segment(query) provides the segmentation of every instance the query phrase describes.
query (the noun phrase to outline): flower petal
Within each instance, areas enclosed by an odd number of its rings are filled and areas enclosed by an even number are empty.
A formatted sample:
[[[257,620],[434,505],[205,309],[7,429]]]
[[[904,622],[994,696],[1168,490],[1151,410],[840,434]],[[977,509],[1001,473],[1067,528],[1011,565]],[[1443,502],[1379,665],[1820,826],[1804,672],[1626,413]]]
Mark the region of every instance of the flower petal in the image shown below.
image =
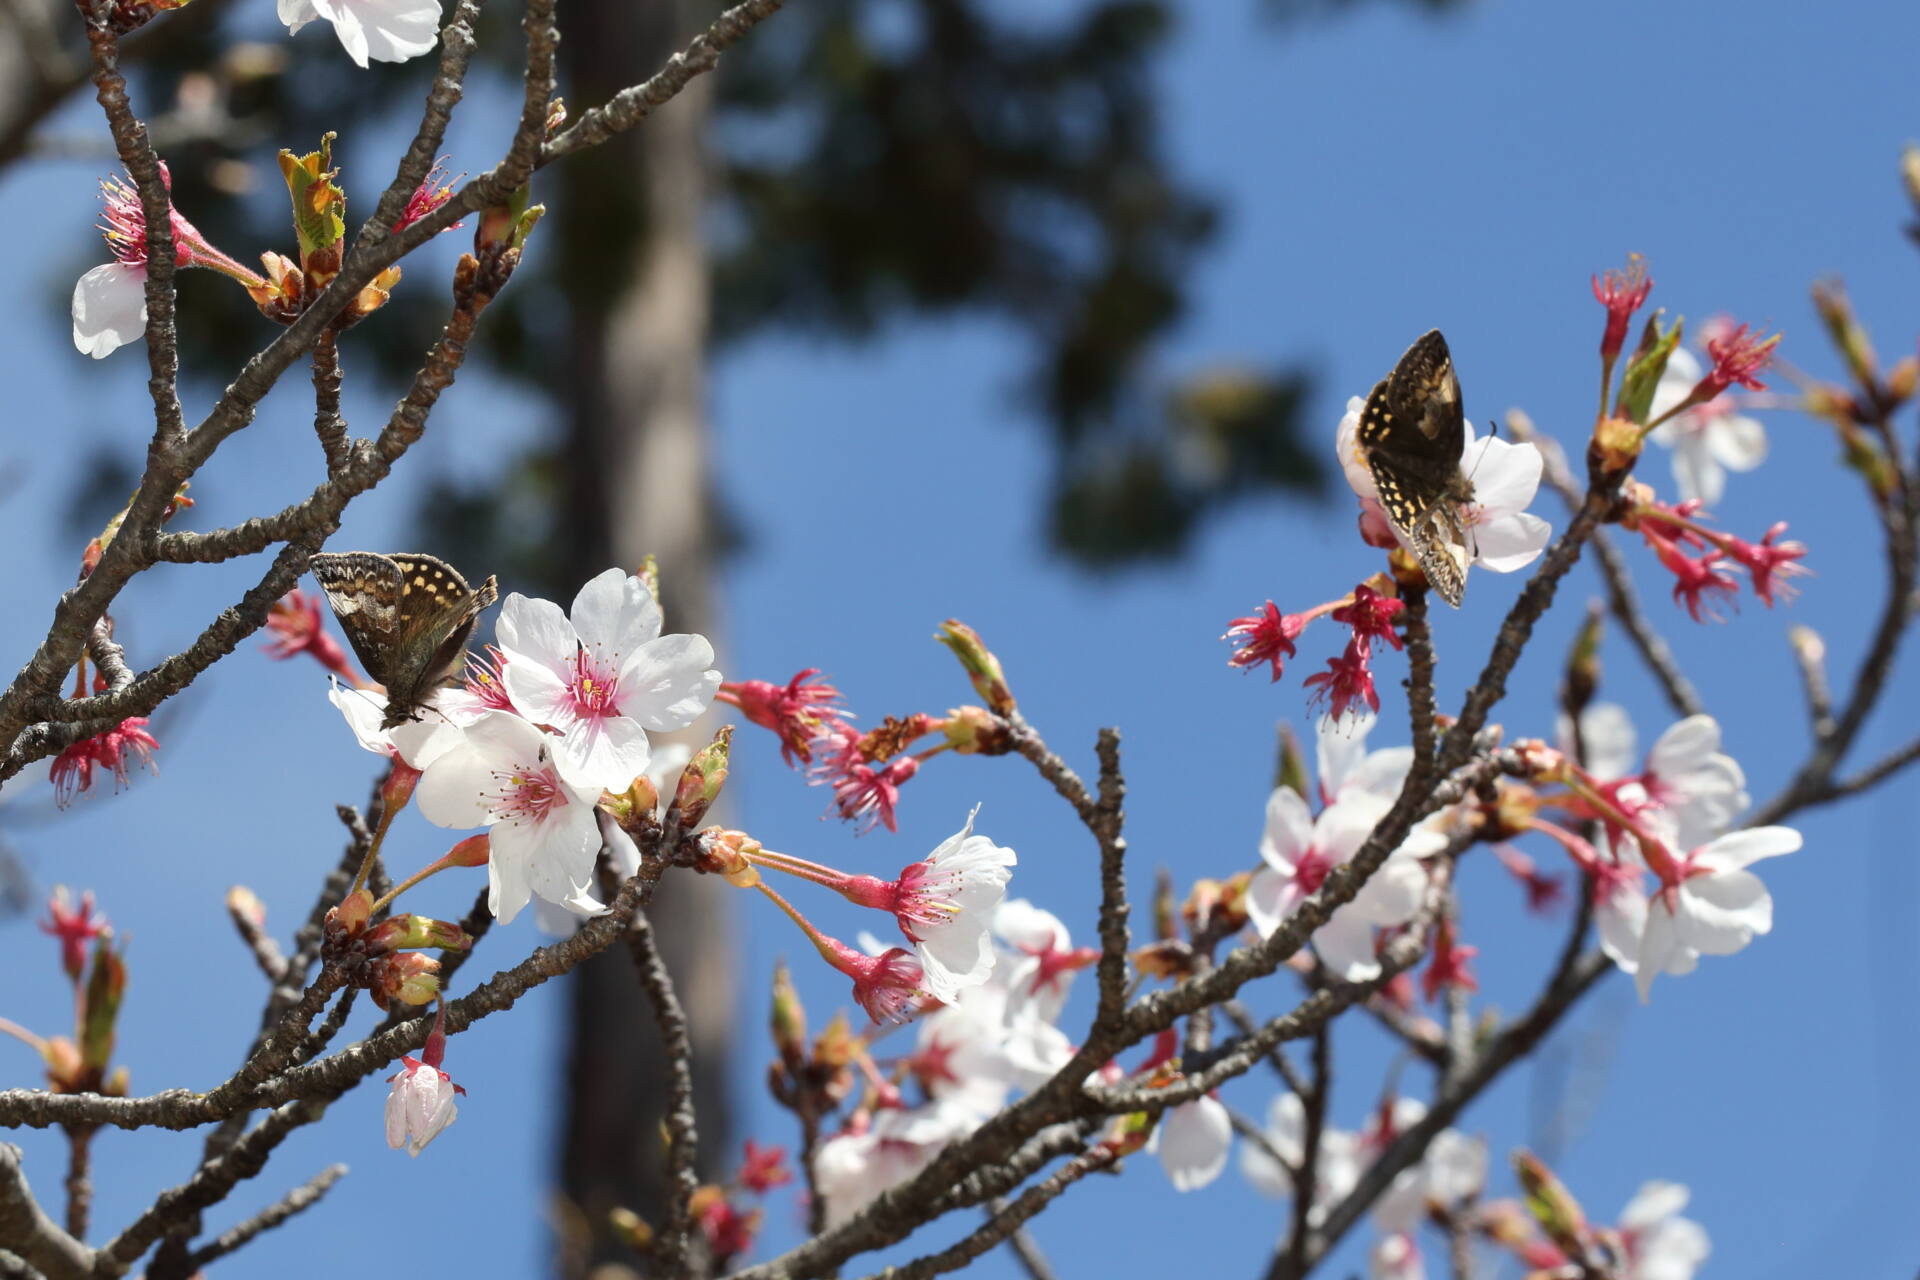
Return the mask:
[[[103,358],[117,348],[144,336],[146,324],[145,269],[116,261],[92,268],[77,281],[71,302],[72,336],[77,350],[96,359]]]
[[[620,711],[640,722],[648,731],[666,731],[685,727],[707,711],[721,682],[720,672],[710,669],[714,659],[713,649],[705,637],[695,634],[663,635],[644,644],[626,659],[619,675]]]
[[[1551,539],[1551,525],[1540,517],[1524,512],[1496,516],[1475,524],[1471,533],[1475,564],[1492,572],[1509,573],[1524,568],[1535,560]]]
[[[1290,787],[1281,786],[1272,792],[1267,803],[1265,828],[1260,845],[1261,856],[1269,866],[1278,871],[1290,873],[1301,857],[1311,846],[1313,835],[1313,819],[1304,799]]]
[[[618,670],[627,656],[661,635],[663,614],[643,580],[618,568],[610,568],[591,579],[577,592],[570,614],[572,625],[584,645],[596,652],[608,668]]]
[[[1507,515],[1524,511],[1536,495],[1544,469],[1544,458],[1536,444],[1509,441],[1490,436],[1482,441],[1470,443],[1462,458],[1462,466],[1471,476],[1475,503],[1491,516]]]

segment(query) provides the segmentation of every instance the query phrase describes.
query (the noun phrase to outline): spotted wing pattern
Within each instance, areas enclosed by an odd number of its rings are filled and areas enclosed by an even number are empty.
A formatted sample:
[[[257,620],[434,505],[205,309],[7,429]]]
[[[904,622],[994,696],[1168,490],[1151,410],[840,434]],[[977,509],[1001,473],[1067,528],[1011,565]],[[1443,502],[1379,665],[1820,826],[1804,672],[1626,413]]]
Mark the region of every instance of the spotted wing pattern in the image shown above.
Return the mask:
[[[490,576],[475,591],[457,570],[437,558],[417,553],[388,555],[354,552],[315,554],[309,563],[348,639],[370,676],[387,687],[387,712],[383,728],[418,719],[421,705],[436,689],[451,681],[458,673],[481,610],[497,600],[496,580]]]
[[[1356,435],[1387,517],[1408,541],[1435,591],[1456,608],[1463,599],[1468,551],[1467,531],[1458,506],[1473,499],[1471,483],[1460,471],[1465,442],[1465,422],[1459,386],[1445,339],[1436,329],[1418,339],[1368,397]]]

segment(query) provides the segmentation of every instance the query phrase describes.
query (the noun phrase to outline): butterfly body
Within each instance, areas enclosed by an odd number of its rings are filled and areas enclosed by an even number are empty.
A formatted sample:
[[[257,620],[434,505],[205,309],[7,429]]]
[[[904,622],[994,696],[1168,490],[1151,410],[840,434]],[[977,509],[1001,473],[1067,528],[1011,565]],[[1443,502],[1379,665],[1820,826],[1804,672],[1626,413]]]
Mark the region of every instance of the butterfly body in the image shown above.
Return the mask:
[[[1356,437],[1387,518],[1408,542],[1433,588],[1451,605],[1458,607],[1464,594],[1467,565],[1471,559],[1469,526],[1460,509],[1475,499],[1473,484],[1461,466],[1467,436],[1459,386],[1447,345],[1439,331],[1433,329],[1414,342],[1386,379],[1380,380],[1367,399]]]
[[[387,555],[365,552],[313,554],[308,564],[357,656],[371,677],[387,687],[387,711],[381,727],[388,729],[419,718],[422,706],[438,688],[457,678],[481,611],[498,599],[495,579],[490,576],[475,591],[455,568],[432,556],[415,553]]]

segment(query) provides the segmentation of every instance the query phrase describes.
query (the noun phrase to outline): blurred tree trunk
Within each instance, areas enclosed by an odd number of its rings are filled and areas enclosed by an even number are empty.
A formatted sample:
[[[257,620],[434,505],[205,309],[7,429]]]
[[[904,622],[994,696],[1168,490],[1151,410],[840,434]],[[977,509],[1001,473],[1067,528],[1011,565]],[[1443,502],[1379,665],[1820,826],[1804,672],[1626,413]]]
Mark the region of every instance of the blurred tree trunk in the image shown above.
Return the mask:
[[[710,285],[704,230],[711,81],[702,78],[639,129],[579,165],[559,166],[555,207],[570,316],[569,368],[556,392],[564,400],[569,434],[562,458],[566,573],[575,584],[613,564],[635,569],[648,552],[659,557],[667,630],[716,636],[717,619],[704,392]],[[565,1249],[562,1274],[580,1275],[587,1265],[632,1257],[608,1235],[605,1212],[619,1204],[658,1224],[665,1193],[661,1123],[668,1086],[653,1014],[624,949],[614,948],[582,968],[573,980],[567,1101],[560,1156],[562,1189],[587,1230],[587,1249]],[[703,1171],[720,1164],[729,1127],[726,1069],[733,1019],[733,966],[724,885],[677,875],[662,885],[651,915],[692,1025]],[[699,17],[693,0],[649,0],[645,3],[575,3],[566,15],[565,91],[579,107],[595,104],[667,58]]]

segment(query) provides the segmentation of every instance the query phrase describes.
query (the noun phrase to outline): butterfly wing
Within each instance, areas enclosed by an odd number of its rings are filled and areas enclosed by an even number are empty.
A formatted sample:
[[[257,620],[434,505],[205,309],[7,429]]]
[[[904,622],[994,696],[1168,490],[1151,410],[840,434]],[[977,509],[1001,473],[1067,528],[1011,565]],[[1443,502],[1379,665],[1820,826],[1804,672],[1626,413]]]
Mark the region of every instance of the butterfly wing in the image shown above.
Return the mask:
[[[1470,488],[1461,475],[1460,465],[1465,443],[1465,420],[1459,386],[1444,337],[1435,329],[1418,339],[1368,397],[1357,434],[1385,514],[1409,543],[1432,584],[1448,603],[1457,607],[1464,595],[1467,536],[1455,505]]]
[[[389,658],[395,652],[399,629],[399,604],[403,587],[402,571],[391,558],[373,553],[314,553],[308,564],[357,656],[371,678],[383,684],[390,683]]]
[[[413,710],[433,690],[447,683],[458,673],[481,611],[498,599],[495,579],[489,576],[476,592],[456,569],[435,557],[414,553],[389,557],[401,577],[397,613],[397,651],[405,656],[405,668],[394,671],[395,679],[389,682],[389,704],[396,712]]]

